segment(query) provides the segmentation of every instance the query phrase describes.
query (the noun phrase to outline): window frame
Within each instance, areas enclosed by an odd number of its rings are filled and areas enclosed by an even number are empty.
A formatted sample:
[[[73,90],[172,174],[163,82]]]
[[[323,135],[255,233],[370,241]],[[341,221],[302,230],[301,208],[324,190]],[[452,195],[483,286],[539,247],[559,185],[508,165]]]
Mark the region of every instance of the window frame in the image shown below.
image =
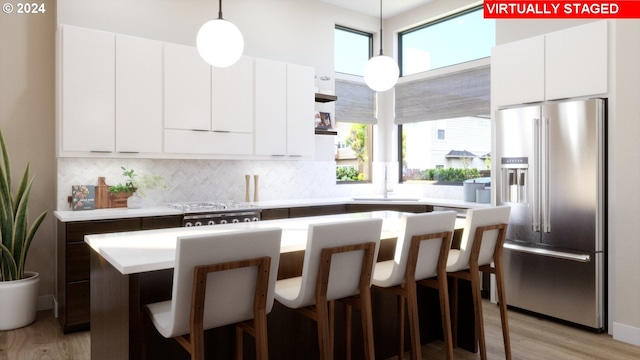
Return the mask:
[[[372,124],[365,124],[365,143],[367,162],[365,165],[368,171],[367,175],[368,179],[364,180],[357,180],[341,181],[336,178],[336,184],[340,185],[345,184],[363,184],[372,183],[372,178],[373,149],[373,140],[374,130]],[[373,33],[368,32],[355,29],[345,26],[336,24],[333,29],[348,32],[366,37],[368,41],[368,59],[372,58],[374,53],[373,44]],[[356,78],[363,79],[362,75],[346,73],[337,71],[334,72],[341,75],[335,77],[347,80],[347,79],[351,80],[355,77]],[[344,124],[358,124],[356,123],[344,122]],[[336,158],[336,169],[339,167]]]
[[[478,5],[442,17],[397,33],[398,53],[398,63],[400,71],[400,77],[406,76],[404,73],[404,58],[402,48],[403,50],[403,36],[438,24],[442,23],[478,10],[482,11],[484,5]],[[457,65],[455,64],[451,64],[448,66]]]

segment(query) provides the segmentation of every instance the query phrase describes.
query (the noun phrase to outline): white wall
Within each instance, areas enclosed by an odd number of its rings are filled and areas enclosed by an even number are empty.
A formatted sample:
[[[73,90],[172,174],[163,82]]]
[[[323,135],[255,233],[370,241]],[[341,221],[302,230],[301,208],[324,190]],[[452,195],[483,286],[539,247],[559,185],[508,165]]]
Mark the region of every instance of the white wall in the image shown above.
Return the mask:
[[[54,127],[55,123],[55,44],[54,40],[55,26],[55,1],[44,0],[45,13],[36,15],[0,14],[0,125],[7,143],[12,165],[13,185],[16,186],[25,169],[26,163],[30,164],[31,174],[35,177],[30,198],[29,216],[31,220],[44,211],[50,212],[36,234],[26,264],[27,270],[40,273],[40,294],[44,295],[42,307],[51,307],[51,295],[54,291],[55,265],[55,224],[52,212],[55,208],[55,176],[56,172]]]

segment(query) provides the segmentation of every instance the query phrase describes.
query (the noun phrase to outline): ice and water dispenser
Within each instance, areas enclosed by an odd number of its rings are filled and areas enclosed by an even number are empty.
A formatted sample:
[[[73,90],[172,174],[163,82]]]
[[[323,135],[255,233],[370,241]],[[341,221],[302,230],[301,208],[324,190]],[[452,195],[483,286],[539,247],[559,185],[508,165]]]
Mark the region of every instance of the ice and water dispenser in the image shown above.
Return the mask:
[[[527,188],[528,184],[527,175],[529,165],[527,157],[503,157],[501,160],[501,198],[503,202],[518,203],[527,203]]]

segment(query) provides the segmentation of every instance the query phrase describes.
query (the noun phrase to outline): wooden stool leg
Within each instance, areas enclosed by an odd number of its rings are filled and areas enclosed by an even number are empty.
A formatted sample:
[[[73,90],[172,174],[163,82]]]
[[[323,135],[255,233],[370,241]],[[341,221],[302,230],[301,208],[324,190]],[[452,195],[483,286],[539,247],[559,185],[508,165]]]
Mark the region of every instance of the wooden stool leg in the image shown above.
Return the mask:
[[[452,278],[451,295],[452,304],[451,309],[452,341],[452,346],[457,348],[458,328],[458,296],[459,298],[458,291],[458,278]]]
[[[266,360],[269,358],[268,343],[268,339],[267,322],[266,313],[262,313],[257,319],[254,319],[255,334],[256,352],[256,360]]]
[[[397,295],[397,322],[398,330],[397,328],[398,340],[398,360],[402,360],[404,352],[404,330],[405,308],[405,299],[403,296]]]
[[[486,348],[486,344],[485,340],[483,318],[482,303],[480,287],[480,274],[478,266],[470,266],[469,270],[470,272],[470,278],[472,294],[474,306],[475,319],[476,323],[477,338],[478,340],[481,360],[487,360]]]
[[[443,335],[445,347],[446,355],[448,360],[453,360],[453,345],[452,334],[451,319],[449,302],[448,285],[447,277],[445,272],[445,274],[438,274],[438,281],[439,297],[441,308],[441,312],[443,331]]]
[[[372,306],[370,288],[366,287],[365,289],[361,290],[360,295],[361,308],[362,328],[364,344],[364,355],[365,359],[370,360],[375,360],[374,334],[373,327],[373,323]]]
[[[506,293],[502,265],[502,259],[498,259],[500,260],[495,261],[495,267],[496,283],[498,295],[498,303],[500,311],[503,336],[505,352],[505,358],[508,360],[512,359],[510,343],[509,328],[508,323],[507,312]]]
[[[407,303],[409,320],[409,324],[411,344],[411,359],[416,360],[421,360],[421,353],[420,334],[417,299],[417,286],[414,280],[405,284],[407,294]]]
[[[352,323],[352,309],[351,305],[344,303],[344,312],[345,334],[345,360],[351,360],[351,343],[352,335],[351,337]]]
[[[320,359],[327,360],[332,360],[333,358],[330,336],[330,326],[329,322],[330,320],[328,306],[328,302],[321,302],[316,304],[317,318],[317,324],[318,338],[320,354]]]
[[[238,360],[242,360],[243,358],[243,335],[244,335],[243,331],[238,324],[237,326],[236,324],[235,331],[235,359]],[[257,338],[256,340],[256,345],[257,343]]]

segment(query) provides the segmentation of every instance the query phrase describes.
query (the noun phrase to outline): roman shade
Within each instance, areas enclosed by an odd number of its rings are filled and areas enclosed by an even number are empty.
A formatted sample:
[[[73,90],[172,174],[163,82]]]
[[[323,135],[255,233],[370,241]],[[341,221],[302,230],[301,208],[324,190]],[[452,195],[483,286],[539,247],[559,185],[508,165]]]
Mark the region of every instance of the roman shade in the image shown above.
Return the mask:
[[[490,65],[485,65],[478,67],[459,71],[447,74],[417,80],[396,85],[395,92],[395,124],[402,124],[426,121],[448,119],[470,116],[490,115]]]
[[[376,124],[377,120],[375,117],[375,92],[369,88],[366,84],[347,80],[335,79],[335,91],[338,99],[335,106],[335,122],[344,122],[370,124]]]

